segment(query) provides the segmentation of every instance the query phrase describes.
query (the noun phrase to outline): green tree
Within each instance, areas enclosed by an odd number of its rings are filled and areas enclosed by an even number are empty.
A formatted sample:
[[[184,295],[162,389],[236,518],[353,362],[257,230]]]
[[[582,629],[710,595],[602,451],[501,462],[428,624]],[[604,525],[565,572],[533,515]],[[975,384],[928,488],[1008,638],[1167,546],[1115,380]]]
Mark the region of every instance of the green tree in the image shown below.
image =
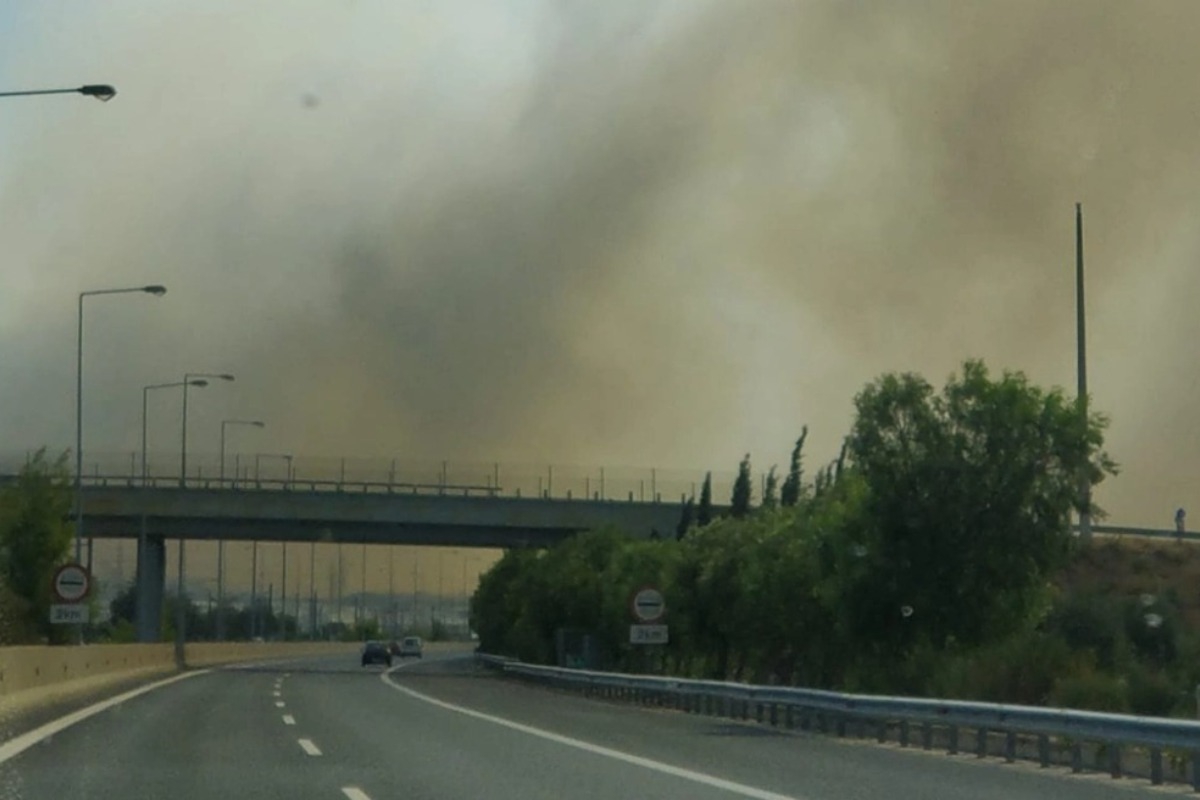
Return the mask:
[[[802,452],[808,431],[807,426],[803,426],[801,434],[797,440],[792,451],[789,472],[783,483],[780,497],[781,505],[788,507],[795,506],[801,497],[803,469],[802,464],[803,456]]]
[[[769,510],[778,507],[777,488],[778,480],[776,474],[776,467],[772,465],[766,478],[762,502],[762,507]]]
[[[679,540],[684,538],[695,520],[696,513],[694,497],[689,497],[682,505],[680,519],[676,529],[676,539]]]
[[[706,526],[713,520],[711,472],[707,472],[702,486],[697,516],[697,524],[701,526]]]
[[[110,616],[113,621],[122,620],[132,623],[136,622],[137,591],[135,582],[131,584],[116,594],[110,602],[109,606]]]
[[[51,461],[43,447],[29,458],[14,482],[0,490],[0,578],[26,605],[24,612],[30,629],[50,636],[49,609],[51,602],[51,582],[54,570],[68,558],[73,529],[67,521],[72,503],[66,452]]]
[[[1071,540],[1070,515],[1078,500],[1078,475],[1087,473],[1095,483],[1116,469],[1102,449],[1106,420],[1098,414],[1084,420],[1061,390],[1045,391],[1029,384],[1022,373],[1006,372],[994,380],[980,361],[967,361],[960,376],[952,376],[939,396],[920,376],[889,374],[867,386],[855,399],[857,414],[847,445],[848,466],[860,474],[867,486],[869,568],[855,585],[846,586],[844,600],[854,621],[854,635],[867,650],[890,659],[922,642],[936,650],[958,643],[971,645],[1005,636],[1028,622],[1045,603],[1044,590],[1050,574],[1064,563]]]
[[[753,488],[751,470],[750,455],[746,454],[739,465],[738,474],[733,487],[732,494],[730,515],[736,519],[743,518],[749,514],[751,505]]]

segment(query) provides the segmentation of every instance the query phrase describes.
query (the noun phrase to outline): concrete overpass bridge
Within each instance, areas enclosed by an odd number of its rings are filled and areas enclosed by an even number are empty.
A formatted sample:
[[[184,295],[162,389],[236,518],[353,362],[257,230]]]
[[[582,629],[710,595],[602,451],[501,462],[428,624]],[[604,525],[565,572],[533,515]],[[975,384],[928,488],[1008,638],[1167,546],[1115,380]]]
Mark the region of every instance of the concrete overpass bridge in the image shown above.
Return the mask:
[[[466,468],[442,462],[417,468],[394,461],[370,465],[343,459],[295,464],[290,456],[270,455],[234,461],[228,477],[199,457],[186,480],[148,467],[144,476],[135,458],[90,463],[83,477],[84,536],[90,539],[130,539],[137,542],[139,617],[159,619],[166,580],[166,541],[281,542],[498,548],[547,546],[582,531],[612,526],[639,537],[674,536],[684,498],[696,489],[704,474],[661,474],[656,470],[590,470],[547,467],[535,470],[475,464]],[[151,642],[157,634],[150,624],[139,626],[139,639]],[[15,477],[16,464],[0,467],[0,483]],[[662,490],[679,493],[668,501]]]
[[[123,485],[89,479],[83,488],[84,530],[87,537],[138,539],[144,528],[151,537],[192,540],[322,542],[498,548],[549,545],[582,531],[615,526],[635,536],[672,536],[680,516],[680,502],[508,497],[464,487],[440,487],[434,492],[393,487],[391,492],[368,491],[356,486],[324,491],[306,485],[206,488]]]

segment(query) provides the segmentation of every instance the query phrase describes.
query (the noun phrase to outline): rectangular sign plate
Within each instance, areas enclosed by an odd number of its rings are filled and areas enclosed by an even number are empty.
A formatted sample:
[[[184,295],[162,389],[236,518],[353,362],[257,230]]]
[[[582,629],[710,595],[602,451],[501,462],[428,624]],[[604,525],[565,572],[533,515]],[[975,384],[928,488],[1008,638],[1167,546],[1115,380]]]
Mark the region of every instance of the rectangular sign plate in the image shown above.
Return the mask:
[[[668,625],[646,624],[636,625],[630,625],[630,644],[667,644],[669,640],[668,637]]]
[[[53,604],[50,608],[50,623],[55,624],[82,624],[89,621],[89,607],[85,604]]]

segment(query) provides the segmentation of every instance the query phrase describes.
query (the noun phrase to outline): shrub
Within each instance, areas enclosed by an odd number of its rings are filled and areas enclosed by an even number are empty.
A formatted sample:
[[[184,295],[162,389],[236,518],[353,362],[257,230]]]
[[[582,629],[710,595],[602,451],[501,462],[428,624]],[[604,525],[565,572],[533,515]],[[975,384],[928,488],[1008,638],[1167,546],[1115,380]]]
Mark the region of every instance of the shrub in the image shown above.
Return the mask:
[[[1088,669],[1090,658],[1073,655],[1066,641],[1034,630],[1018,634],[994,645],[989,645],[945,661],[945,666],[934,673],[929,686],[932,695],[1034,705],[1046,704],[1061,676],[1079,668]]]
[[[1126,682],[1112,675],[1089,669],[1083,669],[1056,681],[1050,695],[1050,701],[1053,706],[1086,710],[1127,713],[1129,709]]]
[[[1127,693],[1129,708],[1133,714],[1152,716],[1169,716],[1179,700],[1179,693],[1168,677],[1162,672],[1142,667],[1136,667],[1129,672]]]
[[[1055,605],[1043,625],[1047,633],[1061,638],[1070,649],[1090,651],[1094,654],[1097,665],[1103,669],[1112,669],[1116,663],[1121,644],[1122,618],[1120,609],[1110,598],[1094,593],[1070,593],[1061,598]]]

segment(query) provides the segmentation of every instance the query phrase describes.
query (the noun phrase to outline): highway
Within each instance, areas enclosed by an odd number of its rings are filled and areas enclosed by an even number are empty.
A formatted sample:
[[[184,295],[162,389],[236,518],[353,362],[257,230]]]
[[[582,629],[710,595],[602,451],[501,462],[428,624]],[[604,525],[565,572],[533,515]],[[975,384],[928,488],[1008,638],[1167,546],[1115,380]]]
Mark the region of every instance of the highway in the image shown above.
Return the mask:
[[[115,704],[16,753],[15,738],[0,748],[0,797],[25,800],[116,797],[138,800],[245,797],[328,800],[380,800],[384,798],[524,800],[535,798],[714,800],[961,798],[1092,800],[1164,795],[1143,782],[1097,776],[1071,777],[1062,771],[912,751],[765,728],[757,725],[589,700],[504,680],[478,668],[468,655],[433,655],[389,670],[359,667],[353,655],[211,670],[190,676]]]

